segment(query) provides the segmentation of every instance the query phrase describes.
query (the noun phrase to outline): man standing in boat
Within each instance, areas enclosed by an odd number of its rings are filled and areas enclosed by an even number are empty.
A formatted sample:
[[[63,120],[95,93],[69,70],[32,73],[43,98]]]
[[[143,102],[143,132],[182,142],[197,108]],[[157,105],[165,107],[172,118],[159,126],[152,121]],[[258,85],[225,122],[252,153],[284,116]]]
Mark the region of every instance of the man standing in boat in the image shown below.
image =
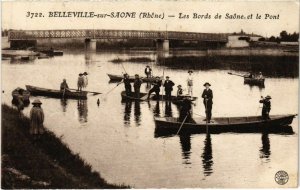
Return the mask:
[[[187,85],[188,89],[188,93],[191,97],[193,94],[193,74],[192,76],[193,72],[194,71],[190,70],[188,72]]]
[[[138,98],[139,100],[140,96],[140,88],[143,81],[140,79],[138,74],[135,74],[134,86],[133,84],[134,88],[135,96],[135,98]]]
[[[83,73],[84,84],[83,82],[83,87],[86,88],[88,84],[88,78],[87,77],[88,73],[86,72]]]
[[[132,91],[132,87],[130,81],[129,76],[126,72],[124,75],[124,77],[120,83],[118,85],[122,83],[123,82],[125,87],[125,91],[127,96],[131,96]]]
[[[149,65],[147,65],[144,72],[145,72],[147,78],[150,78],[152,74],[152,70]]]
[[[270,103],[271,96],[267,95],[269,96],[264,97],[266,98],[261,97],[261,100],[258,102],[263,104],[262,113],[262,118],[266,120],[269,119],[270,119],[269,114],[269,113],[271,109],[271,101]]]
[[[174,84],[175,85],[173,81],[169,80],[169,76],[166,76],[166,79],[163,86],[164,86],[165,90],[166,98],[166,100],[170,100],[171,99],[171,95],[173,88]]]
[[[190,121],[191,120],[191,116],[192,102],[190,99],[190,97],[184,97],[183,101],[181,105],[179,118],[179,122],[181,122],[185,121],[185,123]]]
[[[148,99],[149,99],[151,94],[152,94],[154,91],[156,95],[156,99],[159,100],[160,87],[161,87],[162,82],[158,76],[154,79],[156,80],[152,83],[153,86],[148,93]]]
[[[69,88],[68,83],[67,85],[66,79],[63,79],[63,81],[60,86],[60,91],[65,92],[70,91]]]
[[[84,74],[80,73],[78,79],[77,85],[78,87],[78,91],[82,91],[82,89],[84,85],[84,80],[83,75]]]
[[[203,101],[205,108],[206,115],[206,119],[205,120],[209,123],[210,123],[212,115],[211,110],[212,112],[212,108],[213,100],[212,102],[213,96],[213,92],[210,88],[211,85],[207,82],[202,86],[205,86],[205,88],[202,94]]]

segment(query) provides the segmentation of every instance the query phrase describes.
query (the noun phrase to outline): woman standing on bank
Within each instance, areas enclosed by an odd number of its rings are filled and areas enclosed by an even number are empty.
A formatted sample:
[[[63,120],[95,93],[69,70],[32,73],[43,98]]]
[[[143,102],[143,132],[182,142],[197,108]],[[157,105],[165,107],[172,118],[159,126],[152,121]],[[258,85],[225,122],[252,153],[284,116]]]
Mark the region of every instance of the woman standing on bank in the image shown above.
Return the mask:
[[[42,102],[38,99],[36,99],[32,102],[33,106],[30,112],[30,128],[29,132],[33,137],[34,140],[41,138],[39,137],[45,132],[43,124],[44,120],[44,113],[42,108],[41,107]]]

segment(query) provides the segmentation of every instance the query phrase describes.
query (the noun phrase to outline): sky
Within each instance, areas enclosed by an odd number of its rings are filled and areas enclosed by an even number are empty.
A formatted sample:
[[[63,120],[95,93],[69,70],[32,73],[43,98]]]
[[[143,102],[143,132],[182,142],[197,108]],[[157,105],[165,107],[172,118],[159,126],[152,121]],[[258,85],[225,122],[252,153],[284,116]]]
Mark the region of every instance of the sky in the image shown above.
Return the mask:
[[[242,29],[247,33],[253,33],[268,37],[272,35],[277,36],[282,30],[286,30],[288,33],[299,32],[299,1],[295,0],[275,1],[266,0],[262,1],[220,0],[203,1],[189,0],[184,1],[160,0],[162,1],[154,0],[137,1],[129,0],[107,1],[65,1],[61,2],[55,1],[37,1],[27,2],[23,1],[13,2],[2,2],[2,29],[42,30],[61,29],[113,29],[136,30],[158,30],[179,31],[192,32],[215,33],[225,33],[238,32]],[[112,12],[136,12],[137,18],[59,18],[49,17],[49,13],[55,11],[71,11],[94,12],[97,14],[109,14]],[[147,18],[141,19],[138,17],[141,12],[146,12],[160,14],[164,13],[165,19],[151,19]],[[235,14],[247,16],[252,14],[252,19],[225,19],[226,14],[233,15]],[[210,15],[211,19],[193,19],[194,12],[198,15]],[[29,13],[42,13],[44,17],[38,17],[30,18],[25,16]],[[180,13],[183,15],[189,15],[189,18],[179,18]],[[221,19],[213,19],[216,14],[222,15]],[[266,14],[272,15],[273,19],[265,19]],[[256,19],[256,14],[262,15],[261,19]],[[176,17],[169,17],[166,15],[173,15]]]

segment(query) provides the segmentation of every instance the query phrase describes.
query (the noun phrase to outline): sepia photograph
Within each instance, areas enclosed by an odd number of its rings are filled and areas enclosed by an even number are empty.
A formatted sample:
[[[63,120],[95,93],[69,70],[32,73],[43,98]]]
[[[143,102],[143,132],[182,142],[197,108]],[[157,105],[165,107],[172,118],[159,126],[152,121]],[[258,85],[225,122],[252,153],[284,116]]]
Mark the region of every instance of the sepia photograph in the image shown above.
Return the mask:
[[[135,188],[139,189],[158,188],[176,189],[193,188],[298,188],[299,94],[299,0],[283,0],[195,1],[191,0],[181,1],[170,0],[142,1],[131,0],[117,1],[102,0],[96,1],[1,1],[1,182],[2,189],[114,189]]]

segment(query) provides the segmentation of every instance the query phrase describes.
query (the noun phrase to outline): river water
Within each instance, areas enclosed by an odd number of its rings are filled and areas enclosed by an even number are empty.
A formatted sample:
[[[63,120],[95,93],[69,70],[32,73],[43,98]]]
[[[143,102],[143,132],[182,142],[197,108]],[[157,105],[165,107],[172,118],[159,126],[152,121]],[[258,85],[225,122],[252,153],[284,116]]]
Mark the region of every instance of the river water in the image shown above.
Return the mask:
[[[53,132],[76,153],[83,158],[110,183],[129,185],[136,188],[145,188],[224,187],[279,187],[274,180],[275,173],[280,170],[284,170],[288,172],[290,179],[286,186],[295,186],[297,181],[298,129],[298,117],[291,123],[295,134],[232,133],[183,135],[167,137],[156,137],[155,132],[154,116],[178,116],[178,110],[175,105],[164,102],[127,102],[122,103],[120,94],[123,89],[123,84],[116,88],[106,96],[105,93],[115,87],[117,83],[110,83],[107,73],[120,74],[125,70],[130,74],[143,74],[146,63],[114,63],[110,61],[117,58],[124,59],[141,56],[157,60],[156,53],[151,51],[138,51],[134,52],[99,52],[92,54],[86,54],[82,52],[66,52],[64,56],[47,59],[37,59],[27,62],[2,60],[2,102],[11,105],[11,91],[17,87],[23,87],[27,84],[48,88],[58,88],[64,77],[71,88],[76,88],[78,74],[85,71],[89,73],[88,78],[89,82],[87,90],[103,92],[98,96],[89,95],[87,100],[71,100],[63,101],[59,99],[40,97],[45,114],[45,127]],[[272,107],[271,114],[283,114],[298,113],[298,76],[294,77],[289,76],[277,78],[275,74],[266,79],[264,88],[242,84],[244,78],[227,74],[239,71],[222,68],[194,70],[194,96],[200,97],[193,109],[194,114],[204,115],[204,107],[200,98],[204,82],[209,81],[214,94],[213,116],[238,116],[259,115],[261,110],[258,103],[260,96],[272,95]],[[168,75],[176,84],[182,84],[186,89],[187,67],[181,69],[169,67],[153,62],[149,64],[153,67],[154,75]],[[24,109],[24,113],[28,116],[31,106]],[[145,83],[141,88],[142,92],[148,90]],[[96,103],[99,97],[100,105]]]

